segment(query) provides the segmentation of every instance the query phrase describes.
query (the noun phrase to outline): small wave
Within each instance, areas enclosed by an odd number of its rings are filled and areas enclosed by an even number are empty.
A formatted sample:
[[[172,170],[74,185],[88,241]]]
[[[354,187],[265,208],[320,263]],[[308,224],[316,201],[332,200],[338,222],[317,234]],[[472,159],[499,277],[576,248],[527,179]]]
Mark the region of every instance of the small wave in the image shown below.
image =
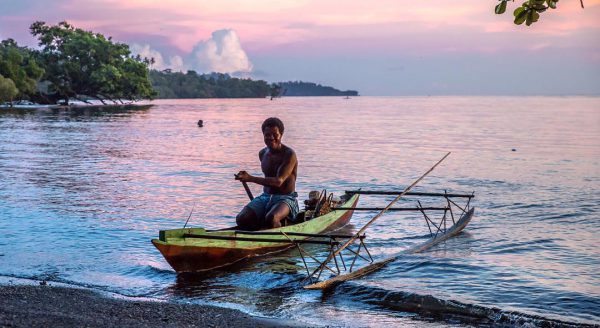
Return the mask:
[[[191,177],[196,176],[208,176],[209,174],[210,173],[195,171],[178,171],[174,172],[168,172],[161,175],[166,177],[173,176],[187,176]]]
[[[572,219],[577,218],[581,219],[576,221],[585,221],[585,217],[582,217],[581,213],[573,212],[570,213],[567,213],[555,215],[550,215],[542,217],[539,218],[539,221],[552,221],[552,223],[570,223],[577,222],[572,220]]]
[[[430,295],[421,295],[407,292],[391,291],[380,288],[347,283],[337,287],[334,292],[334,297],[341,297],[357,302],[376,306],[387,310],[414,313],[418,315],[417,319],[426,320],[434,319],[454,323],[458,322],[478,326],[505,326],[557,328],[568,327],[600,327],[599,325],[577,322],[571,322],[548,318],[539,315],[529,314],[513,311],[507,311],[497,308],[464,303],[457,301],[440,299]]]
[[[530,240],[522,242],[516,242],[504,244],[495,247],[488,252],[483,252],[481,253],[494,254],[518,254],[528,252],[538,252],[540,248],[546,249],[561,248],[554,239],[545,238],[545,239]]]
[[[1,277],[12,278],[32,282],[38,282],[53,283],[68,287],[77,288],[83,288],[94,289],[100,291],[104,291],[103,286],[91,284],[92,283],[84,283],[71,280],[65,279],[61,277],[57,274],[51,273],[46,273],[42,274],[36,274],[32,275],[20,274],[4,274],[0,275]]]
[[[426,234],[416,235],[417,234],[413,235],[404,236],[400,238],[394,238],[397,239],[398,241],[407,240],[427,240],[431,238],[432,238],[431,234]]]
[[[457,184],[459,186],[470,186],[468,187],[477,186],[478,188],[489,187],[496,187],[500,186],[505,187],[508,189],[517,189],[523,186],[522,184],[515,183],[508,181],[487,179],[467,178],[458,178],[456,179],[450,179],[450,182]]]
[[[64,279],[61,276],[60,272],[55,268],[50,268],[41,273],[35,274],[27,277],[25,276],[21,277],[17,276],[14,277],[21,278],[25,278],[34,280],[45,281],[55,281],[60,282]]]
[[[535,203],[514,203],[512,204],[507,206],[508,208],[517,209],[528,209],[539,208],[543,208],[547,207],[547,205]]]
[[[61,278],[52,280],[40,279],[41,276],[37,275],[0,274],[0,284],[20,284],[28,285],[47,284],[52,286],[69,288],[82,289],[93,291],[111,297],[136,300],[156,301],[160,300],[160,297],[155,297],[161,293],[160,289],[151,290],[143,292],[133,292],[129,293],[125,292],[120,289],[89,283],[84,283]]]
[[[165,268],[157,266],[153,264],[143,264],[130,267],[120,273],[121,274],[126,277],[138,277],[148,279],[158,279],[162,278],[171,279],[176,276],[176,272],[169,268]]]
[[[174,270],[170,269],[161,268],[151,265],[147,265],[145,268],[145,270],[156,273],[161,276],[172,276],[176,274]]]

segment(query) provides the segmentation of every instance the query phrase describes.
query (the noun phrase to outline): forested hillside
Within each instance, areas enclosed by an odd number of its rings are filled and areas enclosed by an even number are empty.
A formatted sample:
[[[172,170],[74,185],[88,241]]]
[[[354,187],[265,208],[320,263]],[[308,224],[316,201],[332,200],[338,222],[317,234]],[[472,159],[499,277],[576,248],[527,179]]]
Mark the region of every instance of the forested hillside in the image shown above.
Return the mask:
[[[232,77],[226,74],[215,73],[209,74],[199,74],[194,71],[188,71],[187,73],[177,72],[151,70],[150,77],[153,87],[158,93],[158,98],[259,98],[263,98],[269,96],[271,92],[271,87],[266,81],[260,80],[243,79]]]
[[[323,86],[319,84],[308,82],[297,81],[293,82],[288,82],[278,83],[281,88],[281,95],[284,96],[358,96],[358,92],[353,90],[341,91],[332,87],[328,86]]]
[[[219,73],[199,74],[195,71],[181,72],[173,72],[169,70],[160,71],[152,70],[149,75],[154,89],[158,92],[158,98],[262,98],[270,96],[276,97],[281,96],[357,96],[358,92],[353,90],[341,91],[331,87],[308,82],[282,82],[270,84],[263,80],[242,79]]]

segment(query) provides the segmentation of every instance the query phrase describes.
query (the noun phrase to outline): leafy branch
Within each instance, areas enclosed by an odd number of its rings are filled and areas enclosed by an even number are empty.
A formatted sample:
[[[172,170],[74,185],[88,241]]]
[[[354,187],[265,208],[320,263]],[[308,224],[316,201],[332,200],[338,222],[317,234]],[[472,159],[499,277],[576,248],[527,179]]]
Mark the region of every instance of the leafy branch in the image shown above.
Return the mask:
[[[514,17],[514,24],[520,25],[524,23],[528,26],[538,21],[541,13],[545,12],[548,8],[552,9],[556,9],[556,5],[559,0],[527,0],[520,6],[515,9],[513,13]],[[495,7],[495,14],[501,14],[505,13],[507,6],[508,0],[499,0],[499,3]],[[581,7],[584,8],[583,0],[580,0]]]

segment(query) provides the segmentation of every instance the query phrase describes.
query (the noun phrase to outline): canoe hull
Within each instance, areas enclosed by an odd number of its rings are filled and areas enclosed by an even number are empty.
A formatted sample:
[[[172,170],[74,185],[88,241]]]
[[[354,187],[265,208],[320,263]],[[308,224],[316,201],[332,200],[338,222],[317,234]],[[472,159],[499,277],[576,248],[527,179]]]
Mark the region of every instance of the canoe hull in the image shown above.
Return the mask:
[[[230,241],[208,242],[182,239],[178,242],[171,242],[166,238],[152,239],[152,242],[175,271],[180,272],[200,272],[218,269],[234,264],[245,259],[284,251],[293,247],[291,243],[259,243]],[[350,220],[354,211],[350,210],[336,211],[303,223],[275,229],[264,230],[267,231],[299,232],[314,233],[324,233],[339,229],[347,224]],[[348,201],[344,206],[355,207],[359,198],[355,196]],[[230,230],[219,231],[220,235],[233,232]],[[277,240],[283,237],[277,235]],[[186,233],[195,233],[191,231]]]
[[[290,245],[273,247],[263,247],[255,249],[242,249],[218,247],[200,247],[173,245],[158,243],[157,239],[152,242],[175,271],[180,272],[199,272],[217,269],[231,265],[248,258],[264,255],[275,252],[282,251],[289,248]]]

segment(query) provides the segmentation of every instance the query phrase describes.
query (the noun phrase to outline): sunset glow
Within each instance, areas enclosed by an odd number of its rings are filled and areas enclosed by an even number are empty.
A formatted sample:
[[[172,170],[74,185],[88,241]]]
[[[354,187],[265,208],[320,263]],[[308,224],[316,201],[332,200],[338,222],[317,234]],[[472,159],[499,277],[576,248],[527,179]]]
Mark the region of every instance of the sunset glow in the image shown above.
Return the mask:
[[[468,68],[477,76],[491,75],[489,84],[482,93],[519,93],[519,83],[512,88],[506,88],[504,83],[496,84],[491,80],[506,80],[505,69],[488,67],[502,65],[524,69],[532,66],[522,62],[524,58],[550,52],[534,60],[534,64],[543,67],[559,67],[569,74],[569,79],[577,82],[567,93],[576,92],[592,93],[600,91],[600,40],[600,0],[585,1],[586,9],[581,9],[578,1],[560,2],[557,9],[544,12],[539,22],[529,27],[513,25],[511,12],[518,5],[511,3],[505,15],[495,15],[493,11],[494,1],[429,1],[425,3],[411,3],[388,0],[364,2],[298,0],[294,1],[221,1],[217,2],[178,0],[167,3],[151,0],[126,1],[104,0],[79,1],[69,0],[53,1],[50,11],[46,2],[38,0],[20,2],[4,1],[0,5],[0,38],[13,38],[21,44],[33,46],[37,43],[29,34],[28,27],[33,21],[40,20],[53,24],[66,20],[78,27],[102,33],[140,49],[161,59],[155,68],[192,69],[199,71],[252,72],[254,77],[271,81],[288,80],[308,80],[344,88],[358,89],[363,94],[435,94],[434,82],[454,85],[450,93],[468,93],[467,82],[451,78],[459,72],[444,74],[439,67]],[[391,67],[417,68],[429,81],[414,90],[408,87],[408,80],[392,76]],[[228,40],[228,54],[223,53],[213,33],[221,30],[230,32],[221,35],[222,40]],[[537,72],[558,83],[564,72]],[[355,72],[355,82],[342,77],[349,71]],[[523,94],[538,94],[542,89],[522,90]],[[208,51],[212,44],[220,53]]]

